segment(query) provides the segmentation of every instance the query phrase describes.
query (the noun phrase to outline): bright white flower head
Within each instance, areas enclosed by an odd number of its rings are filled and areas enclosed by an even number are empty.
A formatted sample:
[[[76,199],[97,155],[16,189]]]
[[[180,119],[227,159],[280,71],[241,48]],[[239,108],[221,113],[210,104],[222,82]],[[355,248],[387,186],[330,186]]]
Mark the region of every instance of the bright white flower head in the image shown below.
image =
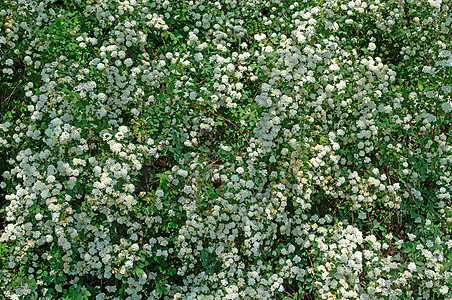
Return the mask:
[[[446,114],[447,113],[448,113],[452,111],[452,103],[449,101],[447,101],[443,103],[442,106],[442,107]]]
[[[163,190],[159,189],[160,190],[156,190],[155,195],[159,198],[163,197],[165,193],[164,194]]]
[[[195,61],[199,62],[203,59],[203,55],[200,53],[196,53],[194,57]]]
[[[131,67],[133,64],[133,62],[131,58],[126,58],[128,59],[125,59],[124,63],[126,66],[127,67]]]
[[[369,51],[374,51],[376,49],[376,45],[372,42],[370,43],[369,44],[367,48]]]

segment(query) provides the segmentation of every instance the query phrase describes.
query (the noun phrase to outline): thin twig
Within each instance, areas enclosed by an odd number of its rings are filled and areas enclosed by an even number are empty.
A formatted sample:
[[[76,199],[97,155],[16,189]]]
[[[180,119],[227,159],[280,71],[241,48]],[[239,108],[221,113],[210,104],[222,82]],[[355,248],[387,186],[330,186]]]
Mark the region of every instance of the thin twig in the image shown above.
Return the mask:
[[[16,85],[11,93],[5,100],[7,103],[8,101],[12,96],[17,88],[22,82],[22,80],[20,80],[20,82]]]

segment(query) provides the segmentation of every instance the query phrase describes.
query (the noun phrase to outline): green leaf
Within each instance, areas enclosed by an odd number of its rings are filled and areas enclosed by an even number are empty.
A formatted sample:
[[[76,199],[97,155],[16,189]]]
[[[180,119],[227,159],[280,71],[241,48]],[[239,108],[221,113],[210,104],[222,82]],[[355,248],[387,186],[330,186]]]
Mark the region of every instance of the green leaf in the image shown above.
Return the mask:
[[[421,91],[425,90],[424,89],[424,86],[421,84],[418,85],[418,90]]]
[[[208,149],[203,147],[199,147],[198,149],[203,152],[208,153],[212,151]]]
[[[58,284],[59,283],[63,282],[68,279],[64,274],[60,274],[62,275],[58,275],[57,280]]]
[[[379,222],[375,220],[373,223],[374,227],[374,228],[379,229],[380,227],[380,223]]]
[[[58,283],[55,287],[55,290],[60,293],[64,290],[63,289],[61,285],[59,284]]]
[[[47,291],[46,296],[53,296],[54,292],[55,291],[51,288],[50,287]]]

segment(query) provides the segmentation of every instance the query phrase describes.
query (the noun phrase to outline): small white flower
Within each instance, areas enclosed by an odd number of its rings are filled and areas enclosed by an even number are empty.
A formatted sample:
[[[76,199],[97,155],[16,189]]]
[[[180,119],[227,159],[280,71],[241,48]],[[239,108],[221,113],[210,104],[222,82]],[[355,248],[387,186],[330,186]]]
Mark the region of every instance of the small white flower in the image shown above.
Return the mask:
[[[107,99],[107,95],[103,93],[99,93],[97,96],[98,100],[101,101],[105,101]]]
[[[367,219],[367,213],[363,212],[359,212],[358,217],[359,219],[363,220]]]
[[[333,148],[332,146],[333,150],[335,150],[335,151],[340,149],[340,145],[339,144],[334,142],[333,144]]]
[[[39,213],[35,215],[36,220],[38,221],[42,220],[43,216],[41,213]]]
[[[118,57],[121,59],[125,58],[125,54],[126,55],[125,51],[121,50],[118,52]]]
[[[120,274],[124,275],[126,272],[126,268],[123,266],[122,266],[119,271]]]
[[[264,40],[266,37],[267,36],[263,33],[264,34],[255,34],[254,39],[258,41]]]
[[[133,62],[131,58],[127,58],[124,62],[124,64],[128,67],[132,66]]]
[[[100,70],[106,69],[105,68],[105,64],[101,63],[98,63],[97,65],[97,69]]]
[[[409,99],[412,100],[416,99],[417,98],[417,94],[415,92],[411,92],[409,95]]]
[[[55,176],[51,175],[50,174],[47,178],[47,182],[52,183],[56,180]]]
[[[448,113],[452,111],[452,103],[447,101],[448,102],[444,102],[442,105],[442,107],[446,114],[447,113]]]
[[[371,42],[371,44],[370,42],[367,48],[369,51],[374,51],[376,49],[376,45],[375,44]]]
[[[449,290],[448,286],[445,285],[441,287],[439,291],[441,294],[447,294]]]
[[[432,71],[432,67],[430,66],[423,66],[422,72],[423,71],[425,73],[431,73]]]
[[[244,169],[241,167],[239,167],[236,169],[237,173],[242,174],[244,173]]]
[[[340,67],[335,63],[331,64],[329,67],[330,71],[339,71],[340,69]]]
[[[342,90],[346,88],[346,82],[343,80],[341,80],[336,86],[338,90]]]
[[[120,132],[118,132],[115,134],[115,138],[119,141],[123,139],[124,137],[124,133]]]
[[[160,198],[164,196],[164,194],[163,190],[159,190],[161,189],[157,190],[156,189],[155,195]]]
[[[188,172],[185,170],[181,169],[177,171],[177,175],[179,175],[183,177],[184,177],[188,176]]]
[[[102,139],[105,141],[109,141],[112,137],[113,136],[109,133],[107,132],[102,135]]]
[[[194,56],[195,61],[199,62],[203,59],[203,55],[200,53],[196,53]]]

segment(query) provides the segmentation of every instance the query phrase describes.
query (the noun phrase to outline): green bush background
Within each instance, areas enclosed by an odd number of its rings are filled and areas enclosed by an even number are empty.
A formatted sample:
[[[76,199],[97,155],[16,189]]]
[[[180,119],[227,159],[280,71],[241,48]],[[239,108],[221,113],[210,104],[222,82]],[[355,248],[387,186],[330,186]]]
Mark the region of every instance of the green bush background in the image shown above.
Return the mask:
[[[451,21],[449,1],[234,1],[29,1],[1,1],[0,6],[0,126],[1,219],[0,262],[3,296],[12,299],[142,299],[235,299],[448,299],[452,298],[451,273],[451,192]]]

